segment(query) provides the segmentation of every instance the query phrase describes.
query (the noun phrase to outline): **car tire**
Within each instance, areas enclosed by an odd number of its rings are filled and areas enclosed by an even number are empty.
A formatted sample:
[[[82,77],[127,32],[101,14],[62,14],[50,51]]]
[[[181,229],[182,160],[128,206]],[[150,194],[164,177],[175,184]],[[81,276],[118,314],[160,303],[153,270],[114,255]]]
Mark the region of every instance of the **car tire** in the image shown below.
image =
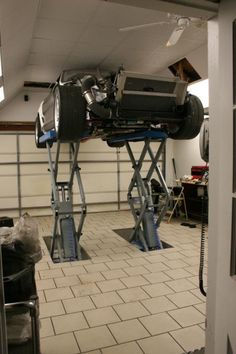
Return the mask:
[[[126,143],[121,141],[117,142],[112,142],[111,140],[107,140],[107,144],[109,147],[116,148],[120,148],[124,146],[125,144]]]
[[[76,86],[57,86],[54,91],[54,106],[53,110],[54,118],[54,123],[57,139],[63,142],[71,142],[79,140],[83,135],[86,129],[86,102],[82,95],[80,87]]]
[[[39,116],[37,116],[35,123],[35,143],[37,148],[46,148],[46,142],[42,143],[39,142],[40,137],[43,136],[43,131],[42,133],[41,126]]]
[[[169,130],[169,137],[173,139],[178,140],[193,139],[199,134],[200,130],[204,117],[204,110],[202,104],[200,100],[197,96],[189,94],[184,105],[184,109],[185,115],[183,122],[180,123],[175,130]]]

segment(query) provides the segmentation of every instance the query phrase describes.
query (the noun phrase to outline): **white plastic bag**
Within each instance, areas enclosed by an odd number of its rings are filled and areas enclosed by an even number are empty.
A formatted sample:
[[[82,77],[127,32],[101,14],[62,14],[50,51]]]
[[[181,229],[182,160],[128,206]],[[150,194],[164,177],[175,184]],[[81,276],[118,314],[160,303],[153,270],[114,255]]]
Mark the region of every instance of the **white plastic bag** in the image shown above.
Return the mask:
[[[13,228],[11,227],[0,227],[0,244],[8,244],[12,242],[12,232]]]
[[[27,255],[31,257],[34,262],[35,263],[39,261],[42,257],[42,255],[39,237],[38,228],[36,221],[31,217],[27,214],[23,215],[25,216],[20,217],[19,221],[17,222],[13,228],[11,237],[13,242],[17,241],[17,240],[21,241],[22,245],[22,248]]]
[[[23,343],[27,341],[31,338],[31,320],[29,312],[21,314],[16,314],[9,312],[7,312],[6,320],[7,324],[7,333],[8,343],[11,344],[18,344]]]

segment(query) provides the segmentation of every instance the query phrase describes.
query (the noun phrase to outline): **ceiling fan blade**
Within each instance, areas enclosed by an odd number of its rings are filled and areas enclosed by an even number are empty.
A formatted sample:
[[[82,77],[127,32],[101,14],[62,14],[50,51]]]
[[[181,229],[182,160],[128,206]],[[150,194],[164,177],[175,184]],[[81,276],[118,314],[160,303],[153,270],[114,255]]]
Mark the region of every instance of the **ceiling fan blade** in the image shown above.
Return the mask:
[[[179,26],[175,28],[170,37],[167,43],[166,44],[167,48],[168,47],[175,45],[178,41],[183,33],[186,27],[187,26]]]
[[[124,27],[119,29],[120,32],[124,32],[128,31],[137,30],[144,28],[146,28],[158,25],[169,24],[169,22],[163,21],[159,22],[157,22],[145,24],[132,26]]]

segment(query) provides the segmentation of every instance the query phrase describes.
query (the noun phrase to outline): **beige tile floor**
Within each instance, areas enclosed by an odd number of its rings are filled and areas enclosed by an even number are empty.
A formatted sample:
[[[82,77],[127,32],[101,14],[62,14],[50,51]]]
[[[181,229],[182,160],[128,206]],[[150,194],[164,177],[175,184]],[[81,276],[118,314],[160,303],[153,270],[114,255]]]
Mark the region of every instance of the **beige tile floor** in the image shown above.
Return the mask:
[[[129,244],[111,230],[133,226],[133,220],[129,211],[91,214],[87,215],[81,243],[92,259],[84,261],[60,264],[54,264],[51,260],[45,245],[42,240],[43,258],[36,266],[36,275],[38,291],[40,300],[41,342],[41,354],[76,354],[80,353],[95,354],[181,354],[204,346],[205,308],[205,299],[198,290],[198,273],[200,234],[200,227],[193,229],[181,226],[179,222],[174,221],[170,224],[163,222],[159,230],[162,239],[174,246],[174,248],[146,253],[141,252],[134,246]],[[52,217],[38,217],[40,236],[46,236],[50,235],[52,224]]]

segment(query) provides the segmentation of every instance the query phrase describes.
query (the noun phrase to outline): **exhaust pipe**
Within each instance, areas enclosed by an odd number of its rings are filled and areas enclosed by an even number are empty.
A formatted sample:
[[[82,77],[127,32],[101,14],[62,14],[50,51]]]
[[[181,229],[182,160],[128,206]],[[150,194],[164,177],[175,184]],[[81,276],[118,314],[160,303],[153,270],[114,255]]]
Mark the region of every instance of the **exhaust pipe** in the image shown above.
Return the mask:
[[[91,90],[92,86],[96,85],[96,78],[90,75],[85,75],[81,80],[81,84],[82,94],[85,99],[86,99],[88,107],[94,114],[101,118],[110,118],[111,116],[111,111],[109,108],[105,108],[105,107],[96,102],[96,99],[93,94]]]

